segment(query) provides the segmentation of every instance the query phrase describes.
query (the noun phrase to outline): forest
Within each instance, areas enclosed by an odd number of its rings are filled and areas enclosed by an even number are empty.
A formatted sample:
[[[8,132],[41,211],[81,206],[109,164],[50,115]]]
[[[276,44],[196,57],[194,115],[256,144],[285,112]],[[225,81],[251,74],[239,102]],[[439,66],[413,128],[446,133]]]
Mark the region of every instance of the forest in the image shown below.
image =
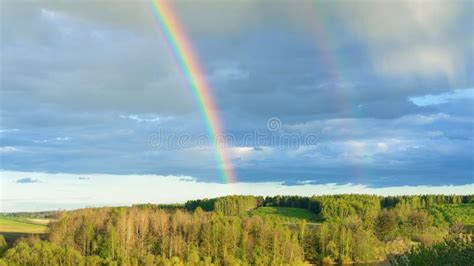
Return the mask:
[[[192,200],[182,204],[163,205],[143,204],[126,207],[89,208],[48,214],[52,218],[44,237],[31,236],[18,239],[13,243],[8,243],[0,235],[0,265],[270,265],[347,264],[385,261],[393,265],[474,265],[474,247],[472,235],[474,223],[474,195],[459,196],[451,195],[431,195],[386,197],[371,195],[333,195],[308,197],[290,196],[258,197],[254,196],[229,196],[211,199]]]

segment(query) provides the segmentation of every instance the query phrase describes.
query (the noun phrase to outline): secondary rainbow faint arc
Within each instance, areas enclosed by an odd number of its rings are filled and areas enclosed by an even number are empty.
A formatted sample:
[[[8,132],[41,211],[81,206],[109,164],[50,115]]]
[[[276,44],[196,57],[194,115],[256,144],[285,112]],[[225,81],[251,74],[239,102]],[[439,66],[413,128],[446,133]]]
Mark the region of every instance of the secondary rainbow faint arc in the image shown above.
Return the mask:
[[[198,60],[185,33],[172,9],[165,0],[151,0],[153,13],[160,25],[162,31],[174,53],[186,79],[192,91],[194,98],[205,121],[206,126],[215,154],[221,173],[224,182],[228,183],[232,183],[236,182],[236,176],[234,172],[233,166],[225,151],[218,142],[218,136],[224,133],[220,120],[214,99],[209,86],[202,71]]]
[[[318,52],[318,54],[322,56],[322,63],[328,72],[330,81],[335,83],[333,88],[334,92],[333,96],[330,101],[341,111],[349,112],[350,115],[357,115],[358,110],[350,107],[350,103],[351,95],[344,87],[339,84],[340,81],[344,81],[344,62],[342,56],[333,50],[338,46],[334,36],[335,32],[324,26],[326,24],[331,25],[331,22],[327,20],[330,18],[321,1],[315,1],[313,5],[308,6],[314,15],[309,18],[313,19],[309,23],[313,30],[316,36],[316,41]],[[354,164],[350,167],[352,172],[352,178],[359,179],[364,179],[368,174],[364,172],[363,168],[357,164]],[[351,156],[352,157],[363,154],[363,148],[349,145]],[[359,124],[355,123],[350,119],[345,119],[346,127],[351,128],[353,132],[358,131],[359,127]]]

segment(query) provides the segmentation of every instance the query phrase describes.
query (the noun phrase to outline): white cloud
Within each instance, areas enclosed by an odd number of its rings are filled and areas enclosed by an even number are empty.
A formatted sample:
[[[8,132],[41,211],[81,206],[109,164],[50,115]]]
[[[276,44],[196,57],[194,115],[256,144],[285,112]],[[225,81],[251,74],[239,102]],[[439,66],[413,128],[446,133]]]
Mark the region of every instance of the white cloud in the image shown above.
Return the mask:
[[[10,153],[17,152],[20,150],[14,147],[8,146],[2,146],[4,147],[0,147],[0,153]]]
[[[43,8],[41,8],[40,11],[40,17],[43,19],[49,20],[53,20],[58,16],[56,12]]]
[[[238,157],[244,157],[250,155],[254,150],[254,148],[252,147],[231,147],[229,149],[232,155]]]
[[[18,129],[0,129],[0,133],[4,133],[17,132],[20,130]]]
[[[400,1],[381,1],[377,2],[371,1],[341,2],[339,10],[342,15],[342,19],[347,22],[347,26],[351,28],[361,37],[365,39],[374,64],[374,69],[382,74],[397,77],[412,77],[423,76],[427,78],[445,77],[453,81],[465,74],[463,62],[467,62],[466,54],[472,54],[471,44],[474,37],[474,33],[471,29],[466,35],[456,35],[457,29],[465,26],[458,24],[463,17],[470,16],[468,1],[441,1],[437,0],[429,1],[418,0],[414,1],[402,0]]]
[[[441,104],[451,102],[462,99],[469,99],[474,100],[474,88],[470,88],[468,89],[455,90],[450,92],[432,95],[432,94],[410,98],[410,101],[419,106],[427,106]]]
[[[217,67],[211,75],[210,79],[213,80],[220,82],[231,82],[237,80],[244,80],[248,79],[249,75],[249,73],[239,68],[230,66],[225,66],[227,67]]]
[[[456,51],[442,47],[431,47],[419,44],[423,46],[415,47],[404,47],[398,50],[386,52],[382,55],[378,55],[374,58],[374,62],[376,65],[375,69],[383,74],[395,76],[409,76],[422,75],[426,77],[434,77],[444,75],[449,78],[453,79],[457,71],[459,71],[457,61],[458,61]]]
[[[419,114],[410,116],[410,122],[413,124],[420,125],[424,125],[431,124],[434,122],[442,120],[447,120],[451,119],[451,116],[443,113],[437,113],[439,114],[423,115]]]
[[[131,114],[129,115],[120,115],[120,118],[133,120],[134,121],[141,123],[145,122],[150,123],[156,123],[172,119],[169,117],[162,117],[157,115],[151,114],[145,114],[141,115],[135,114]]]
[[[298,181],[295,183],[303,185],[309,184],[313,184],[317,183],[317,180],[304,180],[302,181]]]
[[[255,147],[244,147],[234,147],[226,148],[226,152],[230,153],[234,160],[234,165],[237,167],[252,167],[253,164],[270,159],[274,156],[278,156],[280,154],[276,151],[276,147],[265,146]],[[276,160],[276,157],[272,158]]]

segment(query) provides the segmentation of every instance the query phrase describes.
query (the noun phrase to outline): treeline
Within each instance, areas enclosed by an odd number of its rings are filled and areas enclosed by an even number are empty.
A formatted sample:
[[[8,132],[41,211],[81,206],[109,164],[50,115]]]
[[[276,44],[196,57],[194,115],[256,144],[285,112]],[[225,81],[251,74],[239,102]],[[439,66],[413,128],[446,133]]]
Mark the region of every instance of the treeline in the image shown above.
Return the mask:
[[[192,211],[199,207],[206,211],[213,211],[220,212],[226,215],[240,215],[249,210],[259,207],[294,207],[307,209],[316,214],[320,214],[320,218],[324,219],[337,218],[344,218],[356,214],[363,219],[372,219],[381,208],[393,208],[399,205],[408,205],[415,209],[432,207],[438,205],[449,204],[474,203],[474,195],[461,196],[457,195],[427,195],[405,196],[387,196],[387,197],[372,195],[346,194],[344,195],[316,196],[309,197],[297,196],[279,196],[268,197],[252,196],[231,196],[209,199],[203,199],[187,201],[184,206],[188,211]]]
[[[39,212],[20,212],[4,213],[0,213],[0,216],[14,217],[29,218],[39,218],[54,219],[58,217],[58,216],[61,211],[43,211]]]
[[[211,265],[243,265],[247,264],[264,265],[298,264],[304,262],[303,251],[297,232],[272,220],[267,220],[260,217],[244,218],[225,216],[214,213],[206,213],[199,209],[192,213],[180,211],[170,212],[158,209],[132,207],[134,208],[116,208],[84,209],[67,213],[51,226],[48,238],[50,244],[39,241],[21,243],[6,252],[5,260],[24,265],[37,265],[38,255],[48,249],[51,257],[58,256],[53,261],[65,260],[77,263],[79,253],[81,262],[85,262],[89,265],[117,263],[121,265]]]
[[[407,204],[415,208],[428,208],[436,205],[443,204],[453,204],[470,203],[474,203],[474,195],[418,195],[416,196],[394,196],[382,197],[382,201],[381,203],[384,208],[394,207],[399,204]]]
[[[414,243],[419,243],[423,246],[428,247],[443,240],[453,232],[465,232],[463,225],[459,223],[468,220],[462,216],[470,215],[466,211],[451,218],[438,210],[447,208],[446,206],[473,202],[473,196],[443,195],[395,196],[386,197],[371,195],[333,195],[331,196],[315,196],[311,197],[293,196],[255,197],[257,203],[254,207],[294,207],[307,209],[316,214],[319,221],[324,221],[320,226],[305,228],[304,241],[305,259],[312,262],[341,263],[380,261],[390,255],[403,253],[411,249]],[[215,211],[217,200],[226,200],[228,209],[243,209],[239,207],[240,201],[233,197],[226,197],[218,199],[191,201],[185,204],[188,211],[201,207],[209,211]],[[457,230],[452,228],[463,228],[463,230]]]
[[[131,206],[134,207],[141,209],[156,209],[171,210],[175,210],[179,209],[183,210],[185,209],[185,205],[183,204],[156,204],[147,203],[143,204],[135,204]]]
[[[371,195],[337,195],[308,197],[290,196],[263,197],[235,196],[189,201],[183,205],[159,205],[147,204],[130,207],[84,209],[62,213],[56,223],[50,224],[47,241],[36,239],[23,240],[5,252],[3,257],[6,263],[22,265],[48,265],[52,264],[67,265],[199,265],[297,265],[305,263],[348,263],[380,261],[395,256],[397,262],[416,261],[425,254],[446,254],[458,250],[461,257],[472,251],[472,238],[460,221],[471,221],[464,216],[473,208],[472,196],[419,196],[383,197]],[[318,222],[302,220],[298,222],[284,223],[281,219],[248,215],[248,211],[262,206],[273,207],[294,207],[307,209],[316,214]],[[465,239],[461,248],[452,251],[453,239]],[[46,258],[53,263],[44,263]],[[445,215],[449,209],[449,220]]]
[[[227,215],[241,215],[245,213],[250,210],[254,209],[263,205],[263,197],[247,196],[227,196],[217,198],[187,201],[184,205],[186,209],[190,211],[194,211],[198,207],[205,211],[213,211]]]

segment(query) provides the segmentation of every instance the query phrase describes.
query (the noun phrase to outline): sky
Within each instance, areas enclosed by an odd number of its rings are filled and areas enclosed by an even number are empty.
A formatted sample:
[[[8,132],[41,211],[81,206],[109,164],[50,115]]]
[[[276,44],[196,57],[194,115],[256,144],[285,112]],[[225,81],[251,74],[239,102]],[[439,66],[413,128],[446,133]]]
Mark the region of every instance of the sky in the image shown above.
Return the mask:
[[[32,210],[156,202],[181,202],[188,199],[233,194],[290,194],[373,193],[377,194],[424,193],[474,193],[474,179],[474,5],[473,1],[297,1],[249,1],[177,0],[169,3],[184,30],[214,97],[224,130],[222,149],[229,157],[237,178],[237,184],[226,184],[195,98],[148,1],[55,1],[3,0],[0,9],[0,168],[1,184],[0,211]]]

